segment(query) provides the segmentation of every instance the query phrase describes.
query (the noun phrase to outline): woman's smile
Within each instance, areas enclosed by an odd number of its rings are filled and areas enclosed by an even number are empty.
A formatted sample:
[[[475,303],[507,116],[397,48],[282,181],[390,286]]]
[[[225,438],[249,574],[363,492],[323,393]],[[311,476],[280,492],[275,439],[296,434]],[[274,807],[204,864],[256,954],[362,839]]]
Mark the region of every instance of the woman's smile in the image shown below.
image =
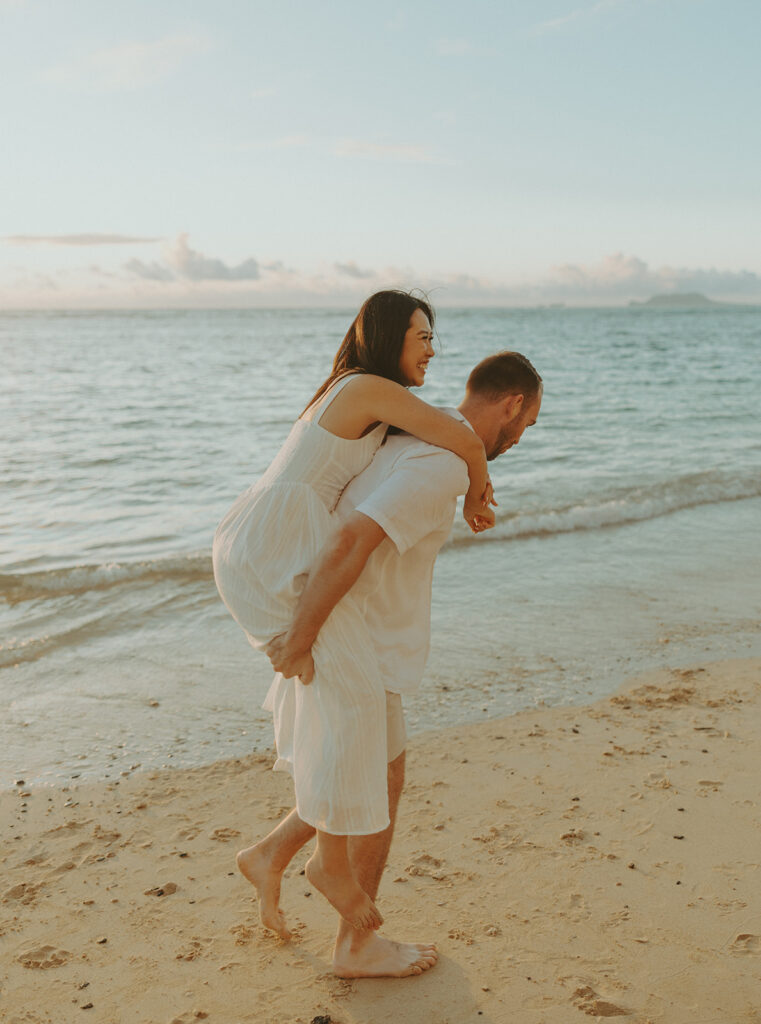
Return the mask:
[[[433,335],[429,319],[422,310],[416,308],[411,317],[400,357],[399,366],[401,380],[406,386],[419,387],[423,384],[428,364],[435,354],[432,344]]]

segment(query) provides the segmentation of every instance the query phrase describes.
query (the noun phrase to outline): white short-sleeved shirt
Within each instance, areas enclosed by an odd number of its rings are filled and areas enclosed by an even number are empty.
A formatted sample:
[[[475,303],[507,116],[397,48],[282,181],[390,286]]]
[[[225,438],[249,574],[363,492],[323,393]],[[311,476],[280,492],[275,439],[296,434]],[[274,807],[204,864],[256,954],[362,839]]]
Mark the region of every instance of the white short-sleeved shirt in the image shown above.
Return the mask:
[[[375,642],[385,689],[397,693],[413,693],[420,685],[430,646],[430,614],[432,578],[435,559],[452,528],[457,496],[465,493],[469,485],[467,466],[457,455],[404,434],[390,436],[374,457],[372,463],[347,486],[335,511],[342,518],[356,510],[376,521],[387,535],[371,555],[351,593],[361,608]],[[467,423],[466,419],[455,409],[445,409],[448,414]]]

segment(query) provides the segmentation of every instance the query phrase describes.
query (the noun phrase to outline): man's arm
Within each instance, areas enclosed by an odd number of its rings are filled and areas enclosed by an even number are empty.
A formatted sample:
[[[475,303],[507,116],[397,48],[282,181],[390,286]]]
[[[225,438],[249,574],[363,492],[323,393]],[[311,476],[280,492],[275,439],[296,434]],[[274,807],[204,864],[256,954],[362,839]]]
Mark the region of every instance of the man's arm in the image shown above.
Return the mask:
[[[348,517],[317,558],[298,604],[294,621],[288,631],[272,641],[266,649],[274,668],[288,678],[298,676],[304,684],[311,682],[314,670],[310,650],[322,626],[337,603],[348,592],[359,577],[370,555],[387,536],[401,555],[444,520],[451,524],[455,499],[468,489],[468,476],[465,462],[446,450],[426,446],[422,453],[415,448],[402,454],[384,480]]]
[[[335,606],[351,588],[360,575],[369,557],[386,536],[385,531],[370,517],[355,511],[350,514],[321,552],[310,572],[308,581],[299,601],[293,623],[288,631],[273,640],[266,650],[275,671],[280,672],[288,679],[297,674],[305,684],[311,682],[313,669],[309,652],[322,626]]]

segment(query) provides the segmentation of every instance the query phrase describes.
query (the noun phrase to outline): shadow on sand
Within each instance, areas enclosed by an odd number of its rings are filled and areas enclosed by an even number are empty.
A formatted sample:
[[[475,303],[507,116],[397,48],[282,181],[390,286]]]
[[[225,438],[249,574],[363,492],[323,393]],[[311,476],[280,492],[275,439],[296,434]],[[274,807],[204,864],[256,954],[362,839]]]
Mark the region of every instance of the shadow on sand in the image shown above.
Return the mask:
[[[413,1024],[497,1024],[489,1009],[490,994],[472,988],[465,972],[456,961],[441,953],[436,967],[422,975],[404,978],[360,979],[345,983],[335,978],[335,986],[327,1005],[333,1024]],[[313,968],[324,969],[326,963],[312,954],[300,950],[298,957]],[[341,992],[339,986],[346,986]]]

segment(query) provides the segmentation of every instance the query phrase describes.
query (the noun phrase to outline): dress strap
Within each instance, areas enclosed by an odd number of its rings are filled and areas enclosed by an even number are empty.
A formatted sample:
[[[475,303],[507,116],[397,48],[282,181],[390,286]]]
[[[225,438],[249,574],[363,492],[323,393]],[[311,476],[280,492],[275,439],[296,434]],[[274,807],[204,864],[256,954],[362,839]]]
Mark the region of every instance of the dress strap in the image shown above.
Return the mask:
[[[348,381],[360,375],[356,373],[348,373],[335,382],[322,397],[316,406],[310,420],[319,423],[323,415],[332,402]]]

